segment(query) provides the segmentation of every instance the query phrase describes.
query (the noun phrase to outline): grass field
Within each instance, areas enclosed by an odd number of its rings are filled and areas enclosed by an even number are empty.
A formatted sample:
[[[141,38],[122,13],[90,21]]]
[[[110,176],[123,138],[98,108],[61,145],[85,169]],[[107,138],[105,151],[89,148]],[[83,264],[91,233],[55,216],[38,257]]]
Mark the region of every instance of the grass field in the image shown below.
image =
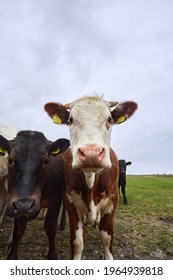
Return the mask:
[[[122,195],[120,195],[120,204],[117,213],[117,222],[115,225],[115,242],[120,248],[126,247],[128,251],[122,253],[122,258],[127,258],[131,259],[135,258],[140,259],[140,258],[173,259],[173,177],[169,176],[135,176],[129,175],[127,178],[127,185],[126,190],[128,201],[129,202],[127,207],[123,205]]]
[[[115,235],[113,247],[114,259],[173,259],[173,177],[159,176],[127,176],[127,191],[128,206],[124,206],[122,194],[120,196],[120,201],[115,222]],[[22,240],[19,251],[19,259],[46,259],[48,247],[48,242],[43,227],[43,221],[37,219],[28,223],[27,230]],[[102,245],[97,230],[93,227],[86,227],[86,237],[85,248],[83,254],[83,259],[100,259],[103,255]],[[58,231],[57,234],[57,246],[59,254],[59,259],[70,259],[69,228],[68,226],[64,232]],[[6,217],[3,224],[0,229],[0,259],[5,259],[7,254],[5,250],[9,236],[12,222]]]

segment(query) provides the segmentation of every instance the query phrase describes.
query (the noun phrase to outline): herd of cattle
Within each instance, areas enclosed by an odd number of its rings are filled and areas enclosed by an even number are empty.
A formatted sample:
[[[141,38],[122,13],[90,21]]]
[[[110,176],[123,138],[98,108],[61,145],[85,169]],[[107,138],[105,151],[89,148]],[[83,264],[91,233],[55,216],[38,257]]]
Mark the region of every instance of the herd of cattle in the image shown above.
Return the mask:
[[[137,108],[137,103],[130,101],[121,103],[105,101],[102,97],[94,96],[87,96],[78,99],[71,103],[64,105],[57,103],[50,102],[45,105],[44,109],[53,120],[54,123],[67,125],[70,132],[70,140],[60,138],[54,142],[49,141],[41,132],[29,131],[20,131],[13,140],[8,140],[4,137],[0,135],[0,155],[8,154],[8,175],[1,180],[1,184],[7,192],[5,208],[7,215],[14,217],[14,223],[11,243],[10,244],[7,259],[17,259],[17,255],[18,249],[21,239],[24,234],[28,220],[36,218],[41,208],[47,208],[44,220],[44,228],[49,241],[48,259],[57,259],[58,257],[55,240],[56,239],[57,221],[61,205],[64,204],[64,208],[62,220],[62,229],[64,226],[64,221],[67,211],[69,219],[70,231],[71,259],[81,259],[84,247],[85,227],[85,222],[97,224],[103,246],[104,254],[104,259],[113,259],[112,251],[112,247],[114,232],[114,217],[118,205],[119,195],[119,189],[122,185],[122,192],[124,196],[124,203],[127,204],[127,200],[125,194],[125,176],[126,166],[132,163],[121,160],[119,162],[115,153],[110,147],[110,143],[111,131],[113,124],[119,124],[125,121],[134,114]],[[119,176],[119,169],[123,175]]]

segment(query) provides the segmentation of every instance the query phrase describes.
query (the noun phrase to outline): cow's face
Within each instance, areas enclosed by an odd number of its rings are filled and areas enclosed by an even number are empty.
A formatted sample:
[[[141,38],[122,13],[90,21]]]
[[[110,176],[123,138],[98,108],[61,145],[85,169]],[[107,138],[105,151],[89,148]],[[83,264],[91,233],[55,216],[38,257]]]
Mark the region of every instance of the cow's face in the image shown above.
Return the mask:
[[[83,99],[76,102],[72,107],[70,111],[69,118],[67,123],[69,126],[71,143],[71,147],[73,159],[73,163],[72,164],[73,168],[80,168],[86,171],[92,171],[96,172],[104,167],[109,168],[111,164],[109,156],[110,148],[109,144],[112,124],[112,120],[110,111],[108,106],[101,100],[97,100]]]
[[[65,123],[69,126],[71,147],[73,159],[72,166],[74,168],[79,168],[86,172],[99,172],[103,168],[111,168],[110,155],[110,141],[111,129],[113,124],[123,122],[132,115],[137,108],[137,104],[131,101],[122,103],[112,102],[108,102],[97,96],[93,96],[91,97],[84,97],[64,106],[56,103],[48,103],[45,105],[45,109],[52,118],[55,123]]]
[[[69,145],[69,141],[65,139],[60,139],[52,143],[53,142],[48,141],[42,133],[30,131],[21,131],[14,140],[9,141],[0,135],[0,148],[1,154],[4,150],[8,152],[8,214],[12,216],[28,216],[35,215],[39,211],[40,205],[41,190],[42,184],[47,167],[49,163],[49,158],[51,154],[55,155],[65,150]]]

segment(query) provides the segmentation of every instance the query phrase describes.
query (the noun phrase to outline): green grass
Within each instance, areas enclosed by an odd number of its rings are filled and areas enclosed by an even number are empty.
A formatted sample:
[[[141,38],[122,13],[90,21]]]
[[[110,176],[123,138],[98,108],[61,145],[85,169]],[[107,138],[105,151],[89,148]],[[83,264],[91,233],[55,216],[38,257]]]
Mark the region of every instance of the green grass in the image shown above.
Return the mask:
[[[156,215],[169,215],[173,216],[173,177],[155,176],[127,176],[127,193],[129,202],[129,206],[131,206],[131,210],[135,212],[135,214],[139,210],[138,214],[143,215],[147,214]]]
[[[168,258],[173,259],[173,177],[161,176],[135,176],[129,175],[127,178],[127,184],[126,191],[128,202],[129,202],[127,207],[123,205],[122,193],[120,196],[120,204],[117,213],[117,221],[115,225],[115,239],[118,246],[128,248],[127,252],[123,252],[122,256],[129,259],[138,258]]]

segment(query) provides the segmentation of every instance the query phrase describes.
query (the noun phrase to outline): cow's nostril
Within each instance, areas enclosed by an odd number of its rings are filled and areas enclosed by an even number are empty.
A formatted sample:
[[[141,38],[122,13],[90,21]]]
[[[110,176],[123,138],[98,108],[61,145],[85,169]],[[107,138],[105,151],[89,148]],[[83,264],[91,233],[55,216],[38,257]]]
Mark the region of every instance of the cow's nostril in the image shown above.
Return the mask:
[[[13,208],[14,214],[17,214],[18,210],[18,207],[16,202],[13,202]]]
[[[29,212],[31,212],[34,206],[35,202],[35,200],[31,200],[33,201],[30,201],[29,210]]]
[[[103,147],[102,149],[98,149],[97,152],[99,158],[102,158],[105,152],[105,149]]]
[[[82,151],[83,150],[79,148],[78,151],[78,152],[81,157],[85,157],[85,153],[86,152]]]
[[[14,214],[18,214],[21,213],[25,214],[30,213],[33,211],[35,203],[35,200],[31,199],[19,199],[21,200],[14,201],[13,204],[13,208]]]

